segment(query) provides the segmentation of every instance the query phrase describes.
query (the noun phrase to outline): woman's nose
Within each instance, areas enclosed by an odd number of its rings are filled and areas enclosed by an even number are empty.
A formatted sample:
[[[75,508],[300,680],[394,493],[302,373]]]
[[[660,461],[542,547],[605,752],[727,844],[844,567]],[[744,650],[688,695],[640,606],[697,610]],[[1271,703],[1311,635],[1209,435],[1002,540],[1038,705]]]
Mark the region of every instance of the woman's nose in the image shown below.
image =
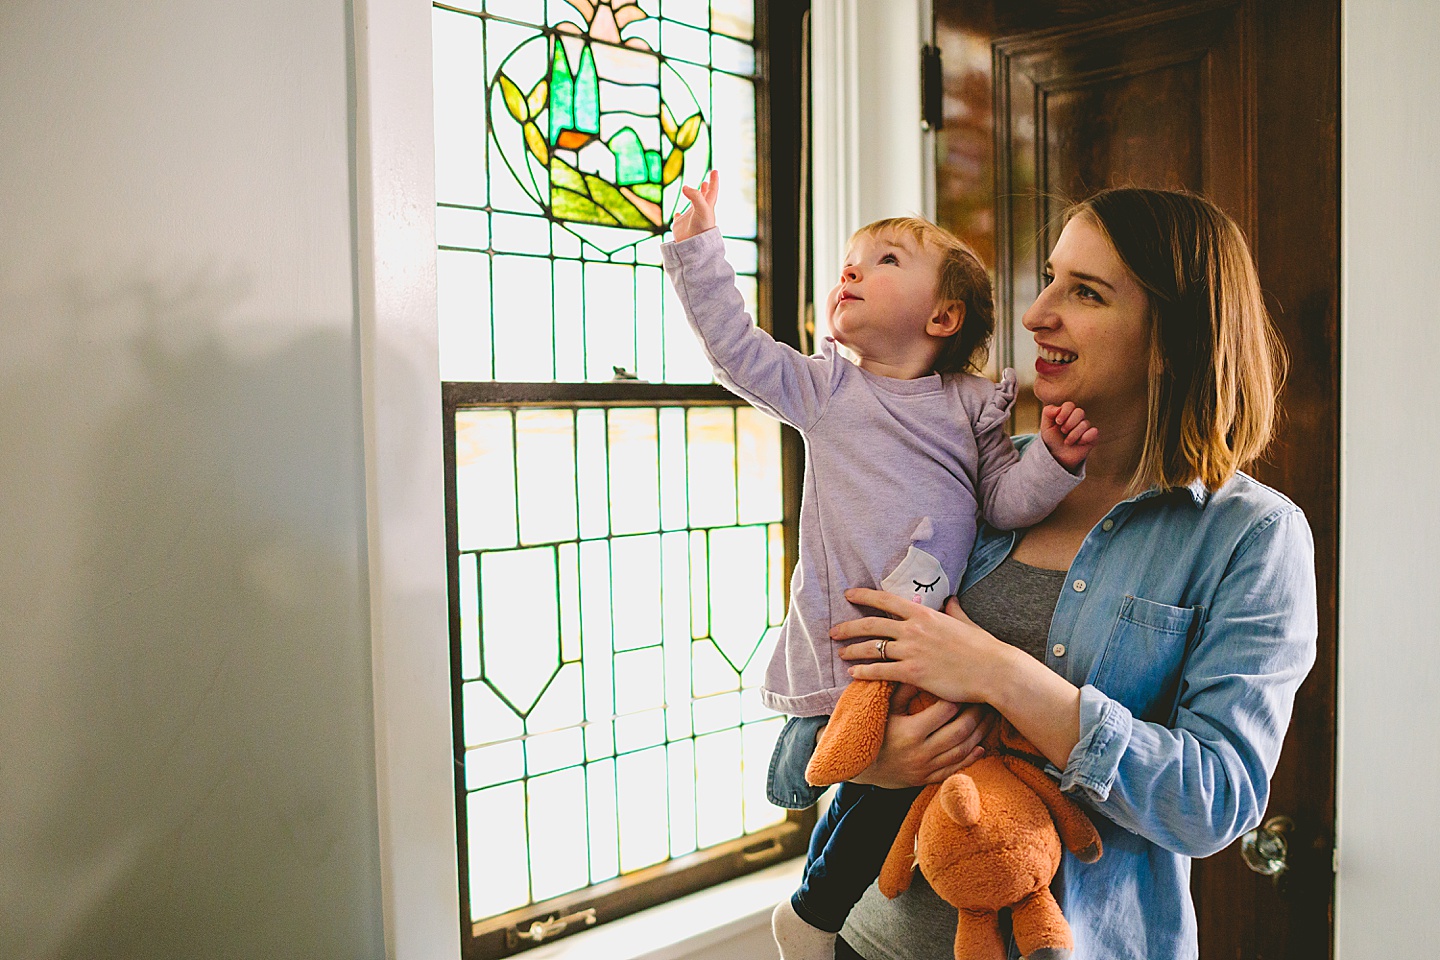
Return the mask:
[[[1035,300],[1022,316],[1022,324],[1025,329],[1032,331],[1052,328],[1057,325],[1058,318],[1050,306],[1047,294],[1050,288],[1042,288]]]

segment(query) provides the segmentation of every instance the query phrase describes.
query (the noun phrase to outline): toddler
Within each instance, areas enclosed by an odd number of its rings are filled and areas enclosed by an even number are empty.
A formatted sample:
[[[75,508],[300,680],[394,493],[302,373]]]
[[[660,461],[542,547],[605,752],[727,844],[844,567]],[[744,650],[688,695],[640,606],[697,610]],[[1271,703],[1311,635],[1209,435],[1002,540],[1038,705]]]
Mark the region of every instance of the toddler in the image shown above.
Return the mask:
[[[760,410],[798,429],[806,444],[798,562],[793,573],[789,608],[761,690],[764,703],[791,716],[780,735],[770,769],[769,798],[783,807],[804,808],[822,793],[802,779],[816,739],[850,677],[828,634],[833,624],[876,613],[849,604],[843,592],[852,587],[882,588],[938,610],[959,585],[977,529],[977,507],[993,526],[1008,530],[1029,526],[1046,517],[1076,484],[1098,433],[1072,404],[1045,408],[1041,439],[1019,456],[1005,428],[1015,391],[1014,371],[1006,370],[999,385],[965,370],[983,357],[994,323],[989,279],[977,258],[955,236],[920,218],[886,219],[863,228],[852,237],[839,280],[826,301],[831,335],[810,358],[756,329],[745,311],[714,220],[720,180],[713,170],[699,189],[682,188],[692,206],[673,221],[674,242],[662,246],[663,263],[719,382]],[[784,960],[833,957],[835,934],[878,871],[916,792],[844,783],[833,801],[848,808],[830,835],[812,837],[805,876],[795,895],[775,908],[773,927]],[[837,354],[836,343],[855,354],[854,363]]]

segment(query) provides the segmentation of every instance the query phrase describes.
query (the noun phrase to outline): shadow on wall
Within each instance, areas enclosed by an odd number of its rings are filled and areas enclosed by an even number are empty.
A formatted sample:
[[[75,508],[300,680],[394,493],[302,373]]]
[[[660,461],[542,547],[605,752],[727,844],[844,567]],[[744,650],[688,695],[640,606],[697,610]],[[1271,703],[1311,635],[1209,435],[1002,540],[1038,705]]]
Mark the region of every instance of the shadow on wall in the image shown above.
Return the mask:
[[[249,294],[244,280],[204,269],[16,289],[1,278],[0,364],[0,837],[0,954],[7,958],[382,957],[365,553],[358,344],[350,318],[285,324],[236,318]]]

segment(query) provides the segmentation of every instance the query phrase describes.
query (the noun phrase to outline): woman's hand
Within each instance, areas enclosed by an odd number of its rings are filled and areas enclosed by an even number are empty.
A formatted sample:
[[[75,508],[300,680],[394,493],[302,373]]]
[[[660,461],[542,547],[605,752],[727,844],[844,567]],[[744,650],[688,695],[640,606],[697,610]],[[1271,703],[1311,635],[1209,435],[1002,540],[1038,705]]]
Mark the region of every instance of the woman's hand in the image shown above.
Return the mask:
[[[899,681],[927,690],[943,700],[955,702],[991,703],[995,686],[1016,651],[970,621],[953,597],[948,600],[943,614],[902,597],[880,590],[853,588],[844,594],[851,603],[876,608],[896,618],[868,617],[836,624],[830,632],[831,639],[840,641],[864,638],[889,638],[885,651],[886,662],[880,660],[876,643],[853,643],[840,650],[839,657],[855,663],[848,671],[853,678]]]
[[[682,185],[682,193],[690,202],[690,207],[674,217],[672,224],[674,239],[678,242],[688,239],[716,226],[715,207],[718,197],[719,184],[718,171],[711,170],[698,189]]]
[[[996,713],[977,704],[959,705],[940,700],[913,716],[904,712],[918,691],[911,685],[901,685],[895,691],[880,753],[872,765],[854,778],[855,782],[897,789],[941,781],[984,756],[984,749],[979,745],[995,722]]]

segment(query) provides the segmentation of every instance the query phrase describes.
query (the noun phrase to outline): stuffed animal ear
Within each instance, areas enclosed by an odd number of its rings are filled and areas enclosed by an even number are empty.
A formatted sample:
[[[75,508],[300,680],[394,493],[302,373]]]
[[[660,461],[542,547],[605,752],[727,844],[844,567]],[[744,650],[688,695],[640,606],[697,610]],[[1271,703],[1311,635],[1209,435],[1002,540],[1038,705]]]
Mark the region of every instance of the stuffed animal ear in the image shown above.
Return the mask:
[[[949,777],[941,786],[938,799],[942,809],[957,823],[962,826],[972,826],[979,822],[980,814],[980,800],[978,791],[972,778],[964,773],[956,773]]]

